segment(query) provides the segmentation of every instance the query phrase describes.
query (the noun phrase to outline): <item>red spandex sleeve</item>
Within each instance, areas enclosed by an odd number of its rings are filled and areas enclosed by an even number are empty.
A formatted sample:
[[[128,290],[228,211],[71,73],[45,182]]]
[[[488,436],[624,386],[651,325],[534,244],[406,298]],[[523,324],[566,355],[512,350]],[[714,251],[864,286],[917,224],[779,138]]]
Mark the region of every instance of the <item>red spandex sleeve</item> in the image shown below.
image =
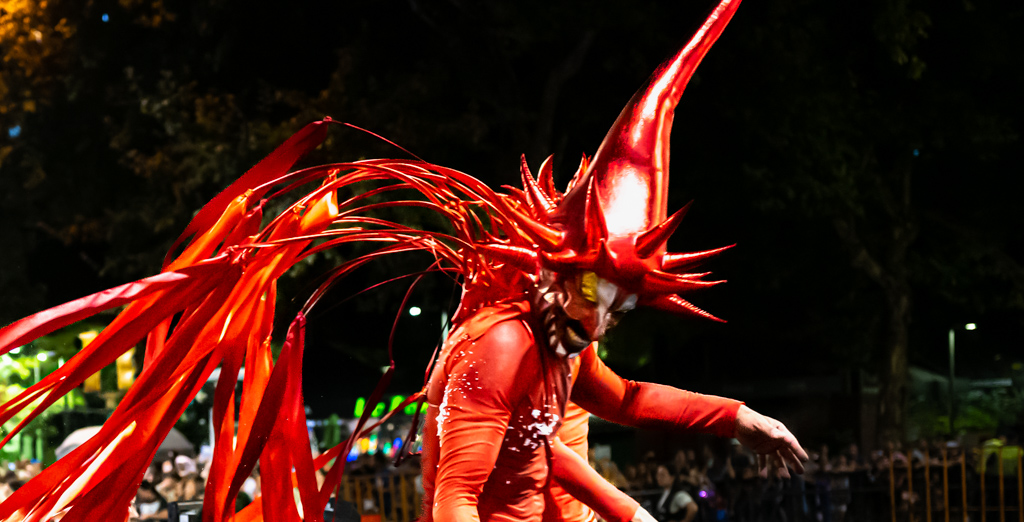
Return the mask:
[[[609,421],[640,428],[678,431],[683,430],[693,430],[722,437],[734,437],[737,411],[743,403],[735,400],[709,395],[705,395],[656,384],[626,380],[617,375],[600,360],[592,346],[582,351],[580,370],[572,391],[572,400],[590,412]]]
[[[552,446],[553,458],[552,474],[557,483],[571,495],[591,508],[603,519],[609,522],[630,522],[639,507],[637,502],[605,480],[579,455],[566,446],[560,439],[556,438]]]

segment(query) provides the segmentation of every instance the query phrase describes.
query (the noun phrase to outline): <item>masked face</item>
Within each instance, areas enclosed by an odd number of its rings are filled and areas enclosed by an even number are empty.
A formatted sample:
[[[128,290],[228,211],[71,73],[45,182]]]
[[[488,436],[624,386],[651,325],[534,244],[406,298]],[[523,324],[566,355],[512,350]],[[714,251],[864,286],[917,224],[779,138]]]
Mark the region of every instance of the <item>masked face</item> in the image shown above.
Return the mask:
[[[637,300],[637,294],[628,294],[613,283],[602,278],[591,272],[581,272],[566,278],[555,278],[552,274],[548,273],[543,298],[550,306],[546,307],[544,320],[549,336],[549,343],[560,353],[568,354],[577,353],[593,342],[603,337],[606,331],[616,324],[625,312],[635,307]]]

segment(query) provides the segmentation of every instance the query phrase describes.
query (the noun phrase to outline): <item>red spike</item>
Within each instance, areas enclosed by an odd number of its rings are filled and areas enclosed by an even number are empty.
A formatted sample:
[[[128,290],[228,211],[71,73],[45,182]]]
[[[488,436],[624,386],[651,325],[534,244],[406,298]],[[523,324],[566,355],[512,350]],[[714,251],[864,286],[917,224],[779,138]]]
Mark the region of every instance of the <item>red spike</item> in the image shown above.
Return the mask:
[[[546,216],[549,211],[555,206],[541,190],[530,171],[524,155],[521,155],[521,175],[522,181],[525,191],[529,197],[531,206],[534,210],[534,214],[540,216]],[[550,171],[550,163],[551,157],[549,156],[542,167],[542,173],[545,165]]]
[[[548,158],[543,162],[538,175],[538,183],[540,187],[549,199],[554,202],[559,200],[562,196],[555,187],[553,180],[553,171],[552,164],[553,156],[548,156]]]
[[[592,270],[597,262],[597,251],[585,254],[579,254],[572,250],[564,250],[560,252],[539,252],[544,266],[556,272],[570,272],[578,270]]]
[[[692,201],[682,208],[660,224],[638,235],[636,242],[636,250],[637,256],[643,259],[649,258],[665,245],[670,236],[676,229],[688,211],[692,203]]]
[[[478,244],[475,249],[484,251],[488,256],[493,258],[500,262],[512,265],[519,270],[529,274],[536,273],[539,267],[539,256],[536,252],[526,248],[512,246],[501,244]]]
[[[524,187],[526,184],[525,178],[528,177],[533,178],[532,174],[529,169],[528,164],[525,157],[525,154],[521,154],[521,162],[520,167],[521,175],[524,179]]]
[[[506,199],[501,200],[505,205],[506,209],[516,217],[515,221],[519,228],[523,231],[536,243],[544,250],[549,251],[557,251],[562,241],[564,236],[563,232],[548,226],[537,221],[516,208]]]
[[[714,257],[737,245],[733,244],[726,246],[709,250],[684,254],[676,253],[667,253],[662,256],[661,261],[661,266],[664,271],[674,271],[688,269],[706,260]]]
[[[501,189],[502,188],[509,192],[509,197],[516,202],[515,203],[524,207],[531,207],[529,198],[524,191],[518,188],[512,186],[506,185],[502,185]]]
[[[581,162],[577,171],[567,186],[565,193],[567,194],[572,191],[577,184],[583,179],[589,167],[589,160],[585,153],[581,157]]]
[[[591,245],[597,245],[603,238],[607,237],[607,229],[602,210],[601,210],[595,183],[595,178],[591,177],[587,188],[584,217],[584,228],[587,239],[586,244]]]
[[[724,280],[714,281],[703,281],[699,279],[672,274],[656,270],[652,270],[643,276],[642,286],[645,292],[664,294],[673,294],[683,292],[691,291],[717,285],[725,282]]]
[[[646,300],[642,303],[643,305],[681,315],[686,315],[695,316],[712,320],[721,323],[725,323],[726,321],[715,316],[676,295],[665,295]]]

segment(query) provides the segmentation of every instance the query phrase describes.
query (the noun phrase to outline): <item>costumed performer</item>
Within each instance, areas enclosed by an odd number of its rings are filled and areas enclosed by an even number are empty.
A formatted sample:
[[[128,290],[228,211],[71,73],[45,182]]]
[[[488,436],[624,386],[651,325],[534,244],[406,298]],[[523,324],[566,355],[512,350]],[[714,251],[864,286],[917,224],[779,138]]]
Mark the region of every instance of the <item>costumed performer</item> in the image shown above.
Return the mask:
[[[765,460],[771,460],[782,470],[787,463],[799,471],[807,455],[785,426],[733,400],[691,393],[665,386],[623,380],[601,363],[591,344],[638,304],[715,319],[677,295],[718,283],[704,280],[705,273],[682,273],[721,250],[692,254],[667,254],[665,244],[687,210],[667,216],[669,139],[674,109],[694,69],[736,11],[738,0],[723,0],[686,47],[659,68],[621,113],[589,165],[582,166],[564,195],[547,184],[549,164],[542,165],[540,184],[523,164],[523,176],[528,198],[543,210],[531,226],[537,249],[495,249],[496,256],[522,272],[511,294],[474,296],[468,289],[425,391],[429,405],[424,432],[424,520],[540,520],[547,506],[555,505],[549,485],[553,477],[570,495],[574,493],[573,476],[561,477],[556,433],[564,421],[569,398],[588,411],[613,422],[642,428],[691,430],[739,439]],[[615,520],[629,520],[650,515],[639,511],[618,514]]]

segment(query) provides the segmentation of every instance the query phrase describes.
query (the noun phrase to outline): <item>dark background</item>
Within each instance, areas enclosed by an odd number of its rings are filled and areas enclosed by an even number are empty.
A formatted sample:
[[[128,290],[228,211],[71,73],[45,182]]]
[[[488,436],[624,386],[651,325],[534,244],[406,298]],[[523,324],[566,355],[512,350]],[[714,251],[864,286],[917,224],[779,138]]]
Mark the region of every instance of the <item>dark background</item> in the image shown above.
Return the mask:
[[[682,320],[643,310],[629,315],[606,342],[608,364],[624,375],[715,393],[738,392],[754,406],[800,418],[802,401],[817,390],[849,390],[894,380],[886,363],[899,353],[913,366],[946,375],[948,329],[958,329],[957,373],[971,378],[1020,377],[1024,351],[1024,224],[1018,201],[1023,191],[1021,4],[1010,0],[829,2],[748,0],[702,64],[675,113],[670,211],[696,201],[669,250],[688,251],[738,244],[709,267],[730,283],[687,297],[729,323]],[[0,118],[0,324],[93,291],[154,273],[171,242],[201,205],[301,126],[325,115],[375,131],[427,160],[473,174],[493,187],[518,184],[518,156],[524,152],[534,171],[548,154],[555,154],[555,182],[564,185],[584,153],[592,154],[623,105],[659,63],[683,45],[714,5],[709,2],[297,2],[286,7],[230,0],[203,2],[126,0],[36,4],[0,15],[0,51],[4,56]],[[332,293],[312,318],[305,368],[306,398],[316,417],[350,412],[355,397],[368,395],[386,362],[386,342],[404,287],[401,282],[348,302],[343,299],[372,281],[424,267],[424,258],[387,260]],[[425,282],[410,302],[425,309],[421,317],[402,316],[396,344],[399,368],[394,392],[416,391],[453,289],[441,278]],[[401,151],[357,131],[337,129],[307,163],[402,155]],[[338,252],[309,261],[282,281],[281,327],[315,286],[315,274],[353,252]],[[851,434],[857,422],[834,419]],[[793,382],[804,392],[776,393]]]

